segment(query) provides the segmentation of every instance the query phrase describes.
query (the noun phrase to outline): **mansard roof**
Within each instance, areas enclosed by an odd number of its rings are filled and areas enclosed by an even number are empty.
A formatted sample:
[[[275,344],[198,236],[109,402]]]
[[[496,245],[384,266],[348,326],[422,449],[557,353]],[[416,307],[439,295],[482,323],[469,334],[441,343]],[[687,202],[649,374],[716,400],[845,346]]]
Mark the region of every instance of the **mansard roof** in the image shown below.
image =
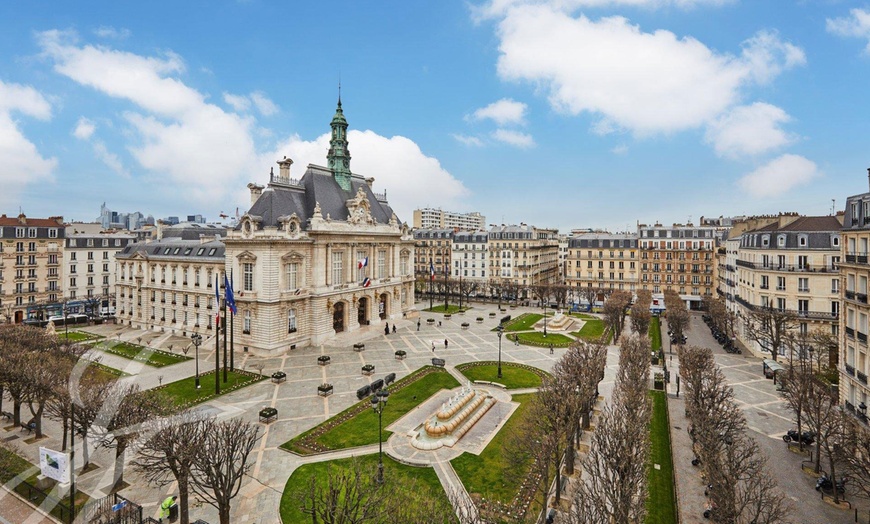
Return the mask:
[[[298,182],[287,179],[287,183],[273,181],[251,207],[247,214],[261,218],[258,227],[280,227],[279,218],[295,214],[300,220],[302,230],[308,228],[308,220],[314,216],[316,204],[320,206],[320,212],[322,219],[328,216],[333,220],[346,221],[349,217],[346,201],[355,198],[361,188],[367,198],[372,218],[379,224],[388,224],[394,212],[386,201],[385,196],[376,196],[363,177],[354,174],[351,180],[351,189],[347,192],[339,186],[329,169],[311,164]],[[241,229],[240,224],[235,229]]]

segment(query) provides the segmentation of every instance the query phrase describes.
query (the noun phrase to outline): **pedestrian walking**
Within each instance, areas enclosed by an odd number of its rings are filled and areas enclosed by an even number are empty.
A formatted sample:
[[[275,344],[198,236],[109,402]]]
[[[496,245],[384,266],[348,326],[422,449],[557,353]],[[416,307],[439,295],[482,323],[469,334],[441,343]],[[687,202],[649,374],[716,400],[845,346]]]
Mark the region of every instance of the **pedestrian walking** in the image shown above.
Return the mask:
[[[515,346],[519,346],[518,337],[519,336],[515,336],[514,340],[515,344]]]
[[[552,344],[550,344],[549,347],[549,351],[552,356],[554,353],[554,349]]]
[[[420,329],[421,323],[420,319],[418,319],[417,326],[417,331],[421,330]]]
[[[160,508],[160,512],[159,517],[161,524],[164,518],[168,518],[170,515],[170,509],[175,503],[176,498],[178,496],[174,495],[167,498],[161,503]]]
[[[441,327],[442,323],[439,319],[438,323],[438,327]]]
[[[387,322],[385,325],[385,335],[389,335],[390,331],[389,330],[389,325]]]
[[[392,327],[392,333],[395,334],[396,332],[396,327],[395,323]]]
[[[448,340],[446,339],[445,338],[444,343],[445,349],[449,348],[448,347]]]
[[[431,344],[432,353],[433,351],[434,353],[435,349],[434,340]]]

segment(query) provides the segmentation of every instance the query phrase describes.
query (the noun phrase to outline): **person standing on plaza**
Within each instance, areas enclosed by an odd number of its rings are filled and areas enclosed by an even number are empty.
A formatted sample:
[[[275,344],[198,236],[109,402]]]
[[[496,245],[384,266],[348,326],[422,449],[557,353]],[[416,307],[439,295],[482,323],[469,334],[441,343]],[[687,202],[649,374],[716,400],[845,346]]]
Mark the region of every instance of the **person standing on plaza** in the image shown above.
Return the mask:
[[[418,319],[417,326],[417,331],[421,330],[420,329],[421,323],[420,319]]]
[[[435,346],[434,341],[432,341],[431,346],[432,352],[436,351],[435,350]]]
[[[161,503],[160,508],[160,514],[159,516],[161,524],[164,518],[168,518],[170,515],[170,509],[175,503],[175,501],[178,496],[174,495],[167,498]]]
[[[387,323],[385,323],[385,335],[389,335],[390,331],[389,330],[389,324]]]
[[[448,347],[448,341],[445,337],[444,344],[446,350]]]
[[[392,327],[392,333],[395,334],[396,334],[397,330],[395,329],[397,329],[395,323],[394,324]]]

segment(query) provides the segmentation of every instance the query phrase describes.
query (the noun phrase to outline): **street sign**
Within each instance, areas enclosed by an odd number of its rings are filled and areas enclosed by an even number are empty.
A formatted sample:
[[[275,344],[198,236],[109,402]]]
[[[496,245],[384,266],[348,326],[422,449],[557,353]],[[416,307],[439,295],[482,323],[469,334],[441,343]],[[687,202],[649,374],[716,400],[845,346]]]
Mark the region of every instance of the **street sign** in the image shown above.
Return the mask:
[[[124,508],[128,504],[128,500],[122,500],[122,501],[112,506],[112,510],[113,512],[117,512]]]

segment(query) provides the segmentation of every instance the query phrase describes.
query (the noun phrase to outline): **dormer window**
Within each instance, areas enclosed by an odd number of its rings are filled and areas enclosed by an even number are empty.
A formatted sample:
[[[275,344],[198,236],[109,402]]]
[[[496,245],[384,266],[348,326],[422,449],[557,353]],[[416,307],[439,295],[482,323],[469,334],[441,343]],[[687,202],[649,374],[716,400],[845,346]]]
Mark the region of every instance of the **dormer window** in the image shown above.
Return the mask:
[[[780,247],[785,247],[786,243],[786,236],[784,235],[779,235],[777,239],[777,246]]]
[[[798,237],[798,243],[799,247],[806,247],[808,242],[807,236],[803,235],[802,235]]]
[[[835,235],[834,234],[831,238],[832,247],[839,247],[840,245],[840,237]]]
[[[770,237],[766,235],[764,235],[761,240],[763,248],[769,246],[770,241]]]

